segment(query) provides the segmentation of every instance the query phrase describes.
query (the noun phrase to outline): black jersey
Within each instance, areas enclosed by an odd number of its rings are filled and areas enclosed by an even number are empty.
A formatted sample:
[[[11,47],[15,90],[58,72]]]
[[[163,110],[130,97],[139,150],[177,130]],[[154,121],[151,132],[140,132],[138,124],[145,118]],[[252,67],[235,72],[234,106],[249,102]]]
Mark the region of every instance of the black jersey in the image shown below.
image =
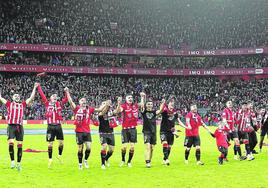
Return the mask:
[[[109,121],[113,114],[112,111],[108,111],[106,114],[99,116],[98,116],[100,124],[99,127],[99,133],[113,133],[113,128],[110,127]]]
[[[262,126],[264,127],[268,127],[268,111],[266,111],[263,115],[261,121]]]
[[[145,111],[140,114],[142,114],[143,122],[143,128],[142,132],[145,133],[145,132],[148,133],[155,133],[156,131],[156,110],[150,111],[145,110]]]
[[[162,119],[161,123],[160,132],[172,132],[172,130],[171,129],[175,127],[175,122],[176,122],[178,118],[178,114],[176,112],[172,112],[164,111],[160,114],[162,114]]]

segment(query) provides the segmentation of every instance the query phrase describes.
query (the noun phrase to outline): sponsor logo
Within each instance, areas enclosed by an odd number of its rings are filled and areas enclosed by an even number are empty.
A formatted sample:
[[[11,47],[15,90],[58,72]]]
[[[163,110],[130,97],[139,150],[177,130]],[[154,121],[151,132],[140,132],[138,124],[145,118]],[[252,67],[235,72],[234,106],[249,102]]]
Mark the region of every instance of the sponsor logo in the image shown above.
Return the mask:
[[[134,54],[143,54],[147,55],[145,54],[150,55],[151,53],[151,51],[149,50],[143,49],[145,50],[140,49],[136,49],[133,51],[137,52]]]
[[[117,73],[120,74],[128,74],[128,70],[126,69],[117,69]]]
[[[200,55],[200,51],[190,51],[189,50],[188,55]]]
[[[103,73],[113,73],[113,69],[103,69]]]
[[[204,75],[215,75],[216,74],[214,70],[204,70]]]
[[[158,55],[166,55],[167,54],[167,50],[157,50],[156,53]]]
[[[83,72],[83,68],[73,68],[73,71],[71,72],[78,73],[82,73]]]
[[[135,69],[133,70],[134,74],[151,74],[150,70],[140,69]]]
[[[204,55],[215,55],[215,50],[204,50]]]
[[[152,119],[154,115],[155,114],[147,112],[146,115],[146,116],[148,119]]]
[[[200,75],[202,73],[198,70],[190,70],[189,73],[189,75]]]
[[[183,50],[179,51],[177,50],[173,50],[173,54],[176,55],[186,55],[184,53],[186,52]]]
[[[117,49],[117,53],[122,54],[128,54],[128,50],[126,49]]]
[[[88,53],[97,53],[97,48],[93,48],[90,47],[86,48],[85,52],[86,51]]]
[[[264,73],[263,69],[256,69],[255,72],[257,74],[263,74]]]
[[[103,53],[109,54],[113,53],[113,48],[104,48],[102,49]]]
[[[174,121],[172,120],[176,117],[173,115],[171,116],[169,116],[168,119],[170,121]]]
[[[81,47],[72,47],[71,51],[72,49],[72,52],[82,52],[83,50],[83,48]]]
[[[173,70],[173,75],[183,75],[183,70]]]
[[[7,49],[7,46],[5,45],[0,45],[0,49],[4,49],[3,50]]]
[[[98,73],[98,69],[94,69],[90,68],[88,69],[88,73]]]
[[[155,74],[160,75],[166,75],[167,74],[167,70],[157,70],[157,73]]]
[[[254,51],[258,54],[259,54],[264,52],[263,48],[258,48]]]

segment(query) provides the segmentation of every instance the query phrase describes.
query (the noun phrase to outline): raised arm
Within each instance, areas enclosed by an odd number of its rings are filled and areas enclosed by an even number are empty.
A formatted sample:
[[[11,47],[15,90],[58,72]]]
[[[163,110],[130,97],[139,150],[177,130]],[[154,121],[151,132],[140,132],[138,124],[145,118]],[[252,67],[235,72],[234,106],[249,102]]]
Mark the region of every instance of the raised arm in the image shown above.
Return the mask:
[[[8,103],[7,102],[7,100],[3,98],[2,99],[1,93],[0,91],[0,102],[4,104]]]
[[[26,104],[28,105],[33,102],[36,92],[36,88],[40,85],[37,83],[35,83],[30,97],[27,99],[26,100]]]
[[[67,93],[65,92],[64,98],[61,100],[61,104],[62,106],[66,104],[68,101]]]
[[[116,114],[118,114],[122,112],[123,110],[122,106],[121,108],[122,97],[118,97],[117,102],[117,106],[113,113]]]
[[[209,129],[207,125],[202,121],[204,120],[201,120],[202,125],[211,135],[212,133],[210,129]]]
[[[40,83],[37,88],[40,95],[43,103],[46,104],[48,101],[45,95],[42,90]]]
[[[146,96],[147,95],[143,92],[140,93],[141,99],[141,100],[139,104],[139,108],[140,107],[142,112],[146,111],[145,110],[145,106]]]
[[[158,115],[163,112],[165,106],[166,100],[164,99],[162,99],[159,109],[159,110],[156,111],[157,116]]]
[[[179,117],[177,119],[180,126],[186,129],[192,129],[191,126],[187,126],[181,121]]]
[[[68,101],[72,109],[75,109],[76,107],[76,105],[73,101],[70,95],[69,89],[66,87],[64,90],[66,94],[67,98]]]

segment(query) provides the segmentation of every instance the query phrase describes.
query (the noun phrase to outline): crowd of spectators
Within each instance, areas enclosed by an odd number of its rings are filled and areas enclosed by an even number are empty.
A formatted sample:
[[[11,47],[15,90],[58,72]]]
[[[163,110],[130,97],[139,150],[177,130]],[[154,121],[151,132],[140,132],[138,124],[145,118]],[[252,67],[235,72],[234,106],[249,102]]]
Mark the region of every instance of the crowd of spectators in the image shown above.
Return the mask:
[[[137,0],[133,1],[125,0],[78,0],[74,1],[70,0],[45,0],[41,1],[35,0],[10,0],[0,2],[0,42],[7,43],[33,43],[37,44],[44,43],[49,44],[72,45],[89,45],[113,47],[161,48],[189,48],[193,49],[200,48],[207,49],[230,48],[263,46],[268,45],[267,41],[268,31],[268,21],[267,0],[260,0],[256,1],[248,0],[226,0],[222,1],[208,0],[198,0],[194,1],[186,0],[171,0],[167,1],[159,0]]]
[[[131,68],[147,68],[170,69],[199,69],[222,68],[257,68],[268,67],[268,56],[261,55],[247,56],[236,56],[204,57],[145,57],[133,56],[111,55],[90,55],[68,54],[55,54],[33,53],[7,53],[4,57],[0,58],[0,64],[32,65],[60,66],[73,66],[96,67],[108,67]]]
[[[144,90],[147,94],[147,97],[153,99],[156,108],[160,102],[163,98],[167,99],[173,95],[176,99],[176,108],[184,112],[188,109],[190,104],[196,103],[199,108],[206,109],[212,112],[218,112],[222,110],[227,100],[232,100],[237,109],[241,102],[251,100],[257,107],[268,103],[266,93],[268,86],[268,79],[257,79],[245,81],[239,80],[221,80],[216,77],[179,77],[175,78],[157,77],[133,77],[111,76],[96,76],[58,75],[50,75],[40,79],[33,75],[29,74],[0,73],[0,85],[2,97],[11,100],[13,93],[18,93],[22,95],[22,99],[26,99],[30,95],[35,81],[40,83],[47,97],[56,92],[60,98],[64,96],[64,87],[68,86],[76,104],[79,98],[85,96],[91,106],[99,106],[103,100],[111,99],[115,105],[118,96],[123,96],[127,93],[132,92],[136,100],[139,100],[139,93]],[[28,119],[44,119],[44,107],[40,99],[39,94],[37,94],[33,106],[27,109],[26,115]],[[71,109],[67,106],[64,110],[64,117],[69,120],[72,115]],[[5,113],[5,108],[3,104],[0,107],[0,113]]]

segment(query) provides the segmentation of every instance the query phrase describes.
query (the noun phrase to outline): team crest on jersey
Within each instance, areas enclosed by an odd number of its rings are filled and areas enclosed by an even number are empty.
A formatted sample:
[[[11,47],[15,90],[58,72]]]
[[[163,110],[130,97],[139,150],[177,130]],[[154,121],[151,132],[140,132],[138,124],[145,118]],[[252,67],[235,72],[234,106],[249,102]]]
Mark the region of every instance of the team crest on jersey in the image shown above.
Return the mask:
[[[155,114],[147,112],[146,115],[146,116],[148,119],[152,119],[154,115]]]
[[[174,113],[168,113],[168,120],[172,121],[173,120],[175,116],[174,117]]]
[[[54,111],[54,106],[49,106],[48,109],[49,113],[50,112]]]
[[[138,113],[136,112],[132,114],[134,115],[133,116],[136,118],[138,118]]]
[[[108,117],[114,116],[113,115],[113,111],[108,111]]]
[[[126,115],[130,118],[132,118],[132,114],[130,113]]]
[[[167,119],[171,121],[174,119],[174,116],[172,116]]]

